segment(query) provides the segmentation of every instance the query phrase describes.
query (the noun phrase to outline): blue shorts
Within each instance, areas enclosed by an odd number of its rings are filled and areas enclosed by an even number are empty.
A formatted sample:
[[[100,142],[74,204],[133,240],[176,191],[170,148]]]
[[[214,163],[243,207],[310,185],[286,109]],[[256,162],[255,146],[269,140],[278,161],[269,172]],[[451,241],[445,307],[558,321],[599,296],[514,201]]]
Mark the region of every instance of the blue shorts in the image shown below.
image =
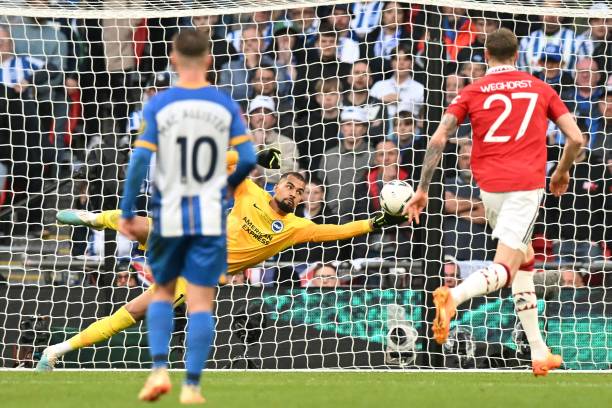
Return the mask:
[[[202,286],[213,287],[217,285],[220,277],[227,269],[227,261],[226,236],[195,236],[173,237],[163,237],[153,232],[148,239],[148,248],[149,260],[155,282],[163,285],[182,275],[190,283]]]

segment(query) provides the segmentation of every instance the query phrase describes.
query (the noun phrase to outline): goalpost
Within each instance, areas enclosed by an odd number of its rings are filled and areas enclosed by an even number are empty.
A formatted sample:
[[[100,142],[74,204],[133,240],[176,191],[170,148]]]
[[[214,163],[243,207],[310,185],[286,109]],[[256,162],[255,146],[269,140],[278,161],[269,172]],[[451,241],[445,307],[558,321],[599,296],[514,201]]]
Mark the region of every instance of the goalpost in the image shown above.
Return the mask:
[[[417,184],[428,135],[432,135],[445,108],[466,83],[485,74],[482,44],[487,32],[502,25],[515,31],[521,42],[519,65],[554,84],[590,138],[588,153],[575,170],[576,181],[563,201],[545,198],[535,230],[539,322],[547,343],[571,370],[609,370],[612,363],[612,272],[607,260],[611,181],[612,83],[607,78],[612,66],[612,8],[589,0],[540,1],[524,0],[418,0],[410,2],[279,1],[113,0],[85,1],[40,0],[20,2],[0,1],[0,218],[0,367],[32,366],[45,346],[60,342],[139,295],[147,285],[146,254],[114,232],[56,225],[56,212],[70,208],[97,211],[117,209],[130,148],[139,130],[141,105],[154,93],[175,83],[168,57],[173,34],[190,26],[210,32],[213,63],[209,80],[229,93],[240,103],[257,144],[279,147],[283,153],[282,171],[302,169],[311,179],[306,205],[298,214],[333,224],[366,218],[378,209],[378,194],[383,182],[398,178]],[[288,369],[347,368],[373,369],[456,368],[526,368],[529,362],[529,346],[516,318],[509,288],[462,306],[448,343],[439,348],[432,339],[430,327],[434,312],[430,293],[441,284],[451,285],[491,261],[494,247],[484,221],[478,193],[469,176],[470,126],[462,125],[446,152],[429,191],[431,199],[420,227],[402,226],[348,241],[302,246],[288,250],[221,283],[217,301],[217,330],[209,366],[213,368]],[[65,368],[146,368],[150,365],[144,325],[140,323],[104,343],[67,354],[57,366]],[[182,367],[185,318],[178,318],[172,342],[171,367]],[[549,134],[549,167],[554,166],[562,140],[552,125]],[[279,172],[260,169],[257,179],[268,190],[278,180]],[[348,147],[339,136],[354,131],[358,148]],[[143,187],[141,214],[146,214],[147,190]]]

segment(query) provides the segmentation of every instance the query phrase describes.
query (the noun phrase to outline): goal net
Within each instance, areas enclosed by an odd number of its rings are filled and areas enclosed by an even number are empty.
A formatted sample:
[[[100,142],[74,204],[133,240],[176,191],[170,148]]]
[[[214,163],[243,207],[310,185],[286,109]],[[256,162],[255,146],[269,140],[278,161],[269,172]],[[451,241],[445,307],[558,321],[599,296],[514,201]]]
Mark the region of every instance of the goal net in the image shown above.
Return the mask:
[[[574,167],[568,193],[559,200],[546,193],[533,233],[539,324],[547,345],[564,359],[564,369],[609,369],[612,362],[612,275],[609,270],[612,107],[612,13],[604,1],[481,1],[345,2],[335,1],[98,1],[30,0],[0,3],[0,279],[0,367],[33,366],[47,345],[60,343],[142,295],[151,283],[145,249],[113,231],[131,147],[140,127],[143,103],[177,81],[169,60],[173,35],[190,27],[210,33],[212,58],[208,81],[237,100],[258,149],[276,147],[283,153],[279,171],[258,166],[251,179],[271,194],[283,171],[301,171],[309,182],[296,214],[317,223],[340,224],[373,217],[380,208],[378,198],[384,183],[399,178],[417,187],[427,143],[446,107],[463,87],[485,75],[484,40],[497,27],[511,28],[520,39],[519,67],[552,85],[576,117],[588,141]],[[221,278],[216,305],[216,335],[208,367],[287,369],[348,368],[527,368],[530,360],[530,348],[515,313],[510,288],[461,304],[447,344],[439,346],[432,340],[433,290],[442,284],[451,287],[492,262],[496,242],[491,239],[479,191],[469,172],[471,127],[466,122],[450,140],[430,189],[430,200],[420,225],[392,227],[347,240],[295,245],[236,275]],[[150,366],[145,325],[140,321],[104,342],[67,353],[57,365],[66,368],[146,368]],[[185,305],[179,306],[170,356],[173,368],[184,366]],[[548,175],[557,164],[564,139],[552,123],[548,132]],[[57,213],[71,209],[105,214],[88,218],[90,226],[70,226]],[[243,226],[253,240],[265,245],[282,225],[271,220],[270,231]],[[139,200],[139,215],[147,216],[149,187],[144,185]],[[139,321],[143,310],[127,307]]]

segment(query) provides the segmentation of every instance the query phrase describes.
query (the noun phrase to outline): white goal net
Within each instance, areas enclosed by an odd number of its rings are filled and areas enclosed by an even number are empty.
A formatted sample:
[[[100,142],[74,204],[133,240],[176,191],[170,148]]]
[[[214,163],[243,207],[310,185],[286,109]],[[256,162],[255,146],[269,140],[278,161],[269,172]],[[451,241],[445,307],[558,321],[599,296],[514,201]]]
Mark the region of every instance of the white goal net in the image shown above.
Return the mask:
[[[34,366],[46,346],[61,343],[140,296],[150,285],[145,249],[114,232],[129,153],[140,126],[143,105],[154,94],[174,84],[176,78],[168,59],[174,34],[189,28],[206,31],[211,39],[212,64],[208,80],[238,101],[258,149],[279,148],[282,157],[280,170],[258,167],[251,179],[271,193],[282,172],[300,171],[309,183],[296,213],[317,223],[340,224],[373,217],[380,208],[378,197],[384,183],[398,178],[417,186],[427,142],[444,110],[462,88],[485,75],[484,44],[487,34],[506,26],[520,38],[519,67],[552,85],[575,116],[588,141],[573,169],[569,190],[561,199],[545,196],[533,234],[540,329],[551,351],[562,355],[565,369],[609,369],[612,362],[612,273],[610,269],[612,160],[612,9],[606,2],[525,0],[396,2],[171,0],[96,1],[29,0],[4,2],[0,6],[0,367]],[[492,262],[496,242],[491,239],[478,189],[469,172],[471,127],[462,123],[447,147],[430,190],[430,201],[419,226],[400,225],[346,240],[296,245],[238,274],[221,278],[216,306],[216,335],[208,366],[216,368],[316,369],[321,368],[527,368],[531,352],[516,316],[510,288],[462,304],[446,344],[440,347],[432,340],[433,290],[442,284],[451,287]],[[140,321],[98,344],[67,352],[57,365],[64,368],[146,368],[150,366],[145,325]],[[184,366],[185,305],[179,307],[170,356],[172,367]],[[564,140],[553,124],[548,133],[548,173],[556,166]],[[71,226],[56,216],[63,210],[89,211],[89,225]],[[148,189],[143,185],[138,214],[148,215]],[[250,238],[266,244],[271,234],[249,227]],[[127,306],[138,321],[143,313]]]

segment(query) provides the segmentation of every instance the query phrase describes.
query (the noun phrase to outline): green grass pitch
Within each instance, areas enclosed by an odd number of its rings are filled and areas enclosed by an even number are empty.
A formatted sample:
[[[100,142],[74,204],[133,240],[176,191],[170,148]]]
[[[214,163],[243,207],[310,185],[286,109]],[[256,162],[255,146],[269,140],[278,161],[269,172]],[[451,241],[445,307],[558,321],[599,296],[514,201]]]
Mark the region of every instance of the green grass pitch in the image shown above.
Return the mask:
[[[426,408],[535,407],[539,408],[584,407],[609,407],[612,402],[612,374],[564,374],[554,373],[545,378],[534,378],[528,373],[478,373],[412,372],[408,373],[386,372],[233,372],[207,372],[203,378],[203,391],[208,403],[204,406],[225,408],[240,407],[288,408],[301,407],[316,408],[323,407],[344,408],[368,407],[379,408],[405,407]],[[0,406],[4,408],[22,407],[67,408],[112,408],[148,406],[135,398],[146,377],[147,372],[96,372],[84,370],[79,372],[38,373],[34,372],[0,372]],[[182,373],[172,372],[174,389],[153,406],[157,407],[177,407]]]

